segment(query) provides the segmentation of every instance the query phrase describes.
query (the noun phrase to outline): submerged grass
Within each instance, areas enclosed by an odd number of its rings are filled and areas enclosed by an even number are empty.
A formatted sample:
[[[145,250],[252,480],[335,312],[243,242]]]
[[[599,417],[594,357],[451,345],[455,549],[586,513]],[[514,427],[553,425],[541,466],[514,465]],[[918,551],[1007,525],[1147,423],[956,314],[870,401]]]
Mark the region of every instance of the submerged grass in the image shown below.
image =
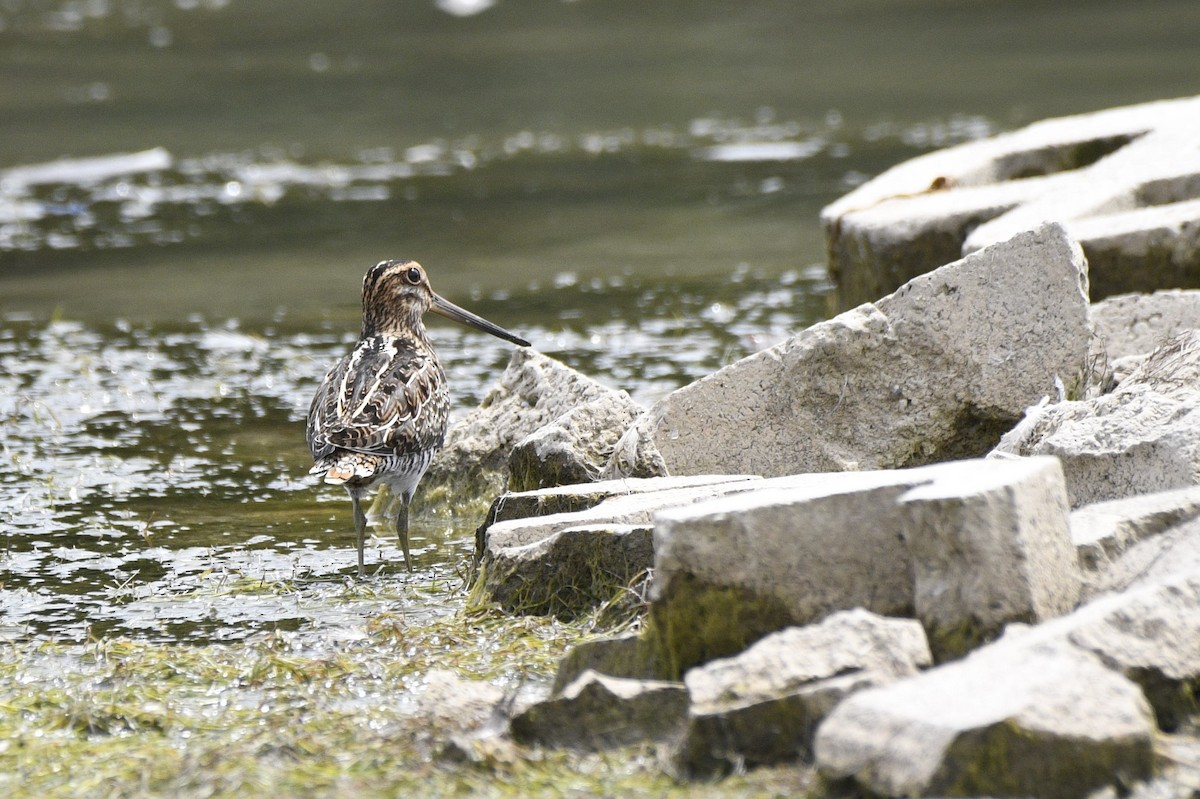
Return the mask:
[[[592,755],[508,747],[498,754],[467,759],[441,756],[447,741],[471,725],[461,714],[423,702],[428,677],[435,669],[509,689],[524,681],[546,682],[566,648],[590,636],[589,625],[529,617],[516,618],[486,610],[452,612],[430,619],[383,612],[354,630],[275,632],[234,644],[162,644],[124,638],[77,644],[29,641],[0,643],[0,795],[23,798],[158,796],[184,797],[437,796],[633,796],[776,795],[806,788],[806,778],[796,770],[762,771],[717,785],[688,786],[671,781],[649,747]]]

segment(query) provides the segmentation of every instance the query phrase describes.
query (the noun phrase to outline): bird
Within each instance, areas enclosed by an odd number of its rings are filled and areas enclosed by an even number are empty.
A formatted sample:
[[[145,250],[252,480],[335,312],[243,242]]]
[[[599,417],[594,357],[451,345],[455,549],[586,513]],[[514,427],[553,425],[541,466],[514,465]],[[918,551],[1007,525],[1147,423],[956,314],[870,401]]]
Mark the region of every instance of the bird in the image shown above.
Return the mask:
[[[364,576],[364,537],[366,521],[362,500],[377,486],[385,483],[400,500],[395,525],[407,571],[412,571],[408,537],[409,506],[420,481],[435,454],[444,444],[450,405],[446,375],[427,334],[422,317],[428,310],[525,348],[530,342],[444,299],[433,291],[425,269],[413,260],[384,260],[367,270],[362,283],[362,327],[357,343],[324,377],[314,395],[307,415],[306,438],[314,463],[309,473],[322,476],[324,483],[343,486],[351,498],[356,535],[359,577]]]

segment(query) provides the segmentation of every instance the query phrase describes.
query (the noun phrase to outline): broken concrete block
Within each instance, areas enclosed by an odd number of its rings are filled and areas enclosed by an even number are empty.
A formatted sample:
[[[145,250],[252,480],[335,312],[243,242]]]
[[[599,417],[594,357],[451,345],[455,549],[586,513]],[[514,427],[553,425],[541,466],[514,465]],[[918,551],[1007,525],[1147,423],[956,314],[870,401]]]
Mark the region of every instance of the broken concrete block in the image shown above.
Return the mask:
[[[873,792],[893,795],[964,794],[1082,796],[1117,779],[1124,785],[1146,776],[1150,764],[1144,708],[1151,708],[1160,727],[1170,730],[1196,713],[1200,671],[1200,545],[1190,558],[1159,557],[1160,572],[1146,575],[1140,587],[1121,586],[1122,592],[1101,597],[1062,617],[1034,627],[1015,628],[998,641],[961,660],[907,681],[848,699],[818,732],[816,748],[819,763],[829,776],[853,776]],[[1180,528],[1144,541],[1129,552],[1187,534],[1191,541],[1200,543],[1200,523],[1192,521]],[[1040,758],[1056,750],[1071,754],[1045,772]]]
[[[615,637],[586,641],[573,647],[559,662],[551,690],[551,696],[557,696],[583,673],[590,670],[609,676],[636,679],[662,679],[666,676],[660,672],[653,659],[653,651],[638,633],[630,632]]]
[[[490,718],[505,698],[504,689],[491,683],[479,680],[466,679],[451,670],[435,669],[427,673],[425,690],[417,696],[420,714],[435,724],[460,732],[484,725]]]
[[[1103,666],[1097,656],[1066,644],[1030,646],[996,644],[918,676],[854,694],[834,709],[817,731],[814,748],[819,771],[832,780],[852,779],[866,791],[880,796],[1024,796],[1060,799],[1084,796],[1108,784],[1146,779],[1153,774],[1154,721],[1148,704],[1137,684]]]
[[[519,492],[506,492],[494,500],[483,528],[486,529],[497,522],[586,511],[609,499],[637,494],[692,488],[757,479],[750,475],[730,475],[720,474],[657,478],[625,478],[545,488]]]
[[[921,274],[1050,219],[1062,220],[1069,234],[1081,244],[1090,264],[1092,295],[1097,298],[1128,291],[1158,289],[1167,273],[1186,287],[1200,284],[1200,177],[1200,98],[1183,98],[1042,121],[1021,130],[927,154],[895,166],[826,207],[821,214],[839,306],[845,308],[874,299]]]
[[[653,565],[652,525],[654,513],[664,508],[688,504],[727,493],[746,490],[758,480],[742,476],[729,476],[714,480],[710,477],[681,480],[611,482],[506,495],[493,504],[492,518],[503,519],[481,529],[477,534],[478,571],[474,591],[474,601],[494,601],[510,612],[574,617],[610,600]],[[581,506],[581,510],[513,519],[518,511]]]
[[[1159,726],[1167,730],[1174,730],[1179,722],[1194,715],[1200,707],[1196,698],[1200,683],[1200,567],[1181,576],[1095,600],[1069,616],[1026,634],[1048,639],[1061,636],[1077,647],[1094,653],[1106,664],[1140,685],[1154,710]],[[1193,540],[1197,540],[1197,526],[1193,523]]]
[[[1200,484],[1200,331],[1186,331],[1155,351],[1139,368],[1111,393],[1087,400],[1044,404],[1030,408],[1025,419],[1002,439],[995,453],[1057,456],[1062,464],[1072,508],[1096,502]]]
[[[1176,490],[1137,496],[1086,505],[1070,514],[1071,535],[1079,558],[1080,565],[1085,571],[1096,572],[1107,567],[1136,543],[1175,527],[1200,515],[1200,487],[1191,487]]]
[[[1069,539],[1066,503],[1053,459],[1030,461],[976,460],[905,470],[802,475],[764,480],[754,490],[659,513],[654,530],[655,571],[650,594],[649,631],[672,677],[699,663],[737,653],[764,635],[784,627],[811,623],[834,611],[862,607],[885,616],[910,616],[917,612],[947,642],[979,641],[993,636],[1006,621],[1038,620],[1066,610],[1078,592],[1078,566]],[[966,548],[956,557],[937,548]],[[921,558],[921,580],[917,582],[914,558]]]
[[[1134,293],[1112,296],[1092,305],[1092,317],[1097,337],[1102,341],[1104,354],[1111,360],[1150,353],[1168,340],[1187,330],[1200,326],[1200,290],[1169,289],[1146,293]]]
[[[573,409],[624,395],[528,347],[513,351],[507,368],[479,406],[450,428],[444,448],[436,454],[421,484],[428,499],[459,512],[464,508],[474,511],[483,497],[493,497],[503,492],[508,483],[508,460],[511,449],[521,440]]]
[[[1091,598],[1158,584],[1200,571],[1200,519],[1189,519],[1136,543],[1114,560],[1108,567],[1094,575],[1087,586],[1085,596]]]
[[[678,770],[691,776],[712,776],[749,766],[809,758],[815,726],[846,696],[855,691],[914,674],[932,661],[921,625],[914,620],[888,619],[860,609],[832,614],[819,624],[788,629],[768,636],[735,657],[713,661],[689,671],[684,677],[691,700],[683,735],[674,743],[673,763]]]
[[[574,408],[515,443],[508,461],[509,490],[518,492],[546,487],[585,483],[597,480],[610,457],[619,438],[644,409],[623,392],[614,392]]]
[[[658,463],[663,474],[740,473],[775,476],[809,472],[900,468],[985,454],[1041,396],[1058,396],[1058,385],[1079,388],[1090,340],[1085,265],[1080,250],[1057,225],[1046,225],[918,278],[874,304],[862,305],[667,395],[636,421],[618,444],[606,475],[635,474],[646,463]]]
[[[543,539],[524,545],[495,549],[481,570],[484,588],[488,597],[508,612],[532,615],[551,615],[563,618],[573,618],[602,604],[633,583],[637,577],[648,571],[654,559],[650,525],[608,523],[567,527]]]
[[[510,731],[518,742],[584,750],[602,750],[648,740],[662,740],[677,733],[686,713],[687,691],[681,683],[615,678],[587,670],[556,697],[532,705],[512,719]]]
[[[1061,466],[1052,458],[1010,462],[1007,468],[992,471],[970,468],[940,473],[936,481],[914,488],[899,499],[904,518],[904,536],[913,567],[915,612],[927,631],[933,651],[939,661],[959,657],[1000,634],[1009,622],[1039,622],[1071,611],[1078,600],[1081,582],[1076,553],[1070,538],[1067,501]]]
[[[912,487],[932,479],[927,469],[801,475],[764,481],[767,487],[687,507],[661,511],[654,529],[655,569],[650,596],[648,635],[653,636],[671,677],[709,660],[734,655],[767,634],[791,626],[809,624],[834,611],[862,607],[883,616],[912,616],[913,586],[910,558],[903,542],[899,498]]]

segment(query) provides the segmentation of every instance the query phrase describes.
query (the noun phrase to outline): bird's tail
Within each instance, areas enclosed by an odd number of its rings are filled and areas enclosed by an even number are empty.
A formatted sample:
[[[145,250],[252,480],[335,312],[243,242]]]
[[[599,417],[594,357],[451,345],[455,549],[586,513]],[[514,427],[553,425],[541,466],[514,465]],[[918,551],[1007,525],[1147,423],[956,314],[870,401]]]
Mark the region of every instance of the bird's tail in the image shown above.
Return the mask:
[[[310,470],[309,474],[323,474],[324,483],[341,485],[353,480],[368,480],[375,476],[383,462],[382,456],[346,451],[339,451],[317,461]]]

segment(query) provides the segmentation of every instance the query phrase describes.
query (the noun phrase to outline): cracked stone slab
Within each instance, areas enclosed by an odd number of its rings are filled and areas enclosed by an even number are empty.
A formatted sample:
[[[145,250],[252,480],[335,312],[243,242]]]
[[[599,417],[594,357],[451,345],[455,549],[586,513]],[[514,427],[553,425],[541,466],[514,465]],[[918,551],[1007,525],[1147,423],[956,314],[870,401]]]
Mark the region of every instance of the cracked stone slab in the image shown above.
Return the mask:
[[[479,405],[448,430],[444,448],[435,455],[422,482],[425,492],[435,499],[440,498],[450,507],[472,507],[483,497],[495,496],[503,492],[509,481],[508,463],[511,450],[517,443],[575,409],[601,408],[616,404],[623,407],[629,400],[624,393],[608,387],[552,358],[527,347],[515,349],[506,368]]]
[[[875,303],[862,305],[669,394],[640,417],[618,442],[605,476],[645,476],[644,468],[671,475],[718,473],[759,474],[768,477],[808,472],[901,468],[982,455],[1038,400],[1082,383],[1091,335],[1083,254],[1059,226],[1048,223],[917,278]]]
[[[995,637],[1006,623],[1039,621],[1070,610],[1078,596],[1080,581],[1076,551],[1071,543],[1061,471],[1055,459],[1036,459],[964,461],[906,470],[814,474],[764,480],[756,489],[658,513],[654,529],[655,569],[650,594],[650,625],[670,674],[738,652],[762,636],[787,626],[813,623],[831,612],[859,607],[887,616],[916,616],[944,654],[959,654],[971,645]]]
[[[995,453],[1021,456],[1052,455],[1061,460],[1072,508],[1096,502],[1186,487],[1200,484],[1200,331],[1188,330],[1161,346],[1112,392],[1091,399],[1040,404],[1029,409],[1024,420],[1002,438]]]
[[[1146,779],[1153,775],[1155,725],[1149,705],[1138,686],[1120,674],[1105,667],[1095,655],[1066,644],[1035,646],[994,645],[965,658],[911,678],[854,694],[834,709],[818,730],[814,747],[819,771],[830,780],[853,780],[872,794],[884,796],[1026,796],[1053,799],[1079,798],[1116,781]]]
[[[607,601],[653,565],[652,529],[655,512],[753,488],[763,480],[747,476],[728,475],[687,478],[633,479],[506,494],[493,503],[490,519],[476,534],[476,555],[480,567],[474,590],[477,598],[493,600],[510,612],[573,617]]]
[[[741,767],[810,758],[813,733],[822,719],[844,698],[857,690],[913,675],[933,662],[923,630],[916,620],[887,618],[859,609],[832,614],[819,624],[790,628],[768,636],[735,657],[713,661],[689,671],[684,677],[691,701],[683,734],[674,742],[672,760],[677,769],[692,776],[723,774]]]
[[[1112,565],[1121,555],[1140,542],[1200,516],[1200,487],[1189,487],[1175,490],[1135,496],[1086,505],[1072,512],[1070,517],[1071,535],[1079,557],[1081,568],[1088,572],[1099,572]]]
[[[1158,290],[1167,274],[1180,286],[1200,286],[1200,96],[1148,103],[1038,122],[1023,129],[927,154],[893,167],[823,209],[821,216],[841,308],[868,301],[916,276],[1050,219],[1059,220],[1082,246],[1091,267],[1092,293],[1098,298],[1122,292]]]
[[[1200,289],[1165,289],[1151,293],[1131,293],[1112,296],[1092,305],[1092,317],[1097,336],[1103,343],[1103,353],[1110,361],[1148,354],[1162,345],[1165,341],[1200,325]]]
[[[652,680],[640,680],[612,677],[588,670],[556,696],[531,706],[512,718],[510,731],[518,742],[585,750],[601,750],[648,740],[664,739],[676,734],[684,719],[688,700],[686,688],[680,683]]]

